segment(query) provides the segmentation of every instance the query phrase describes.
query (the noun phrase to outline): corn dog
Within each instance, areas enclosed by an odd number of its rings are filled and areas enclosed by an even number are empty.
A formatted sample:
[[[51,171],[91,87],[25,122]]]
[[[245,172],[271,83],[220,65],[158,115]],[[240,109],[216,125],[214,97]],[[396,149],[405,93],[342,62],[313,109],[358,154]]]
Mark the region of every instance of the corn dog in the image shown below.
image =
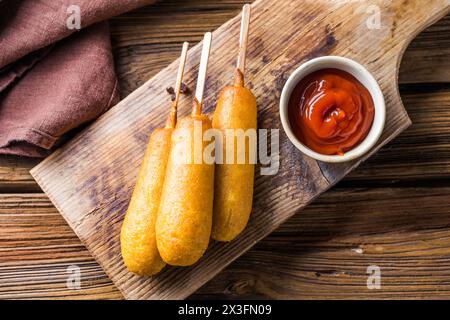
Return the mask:
[[[157,273],[163,269],[165,265],[158,252],[156,244],[155,230],[156,216],[158,211],[162,189],[165,177],[165,172],[169,155],[171,138],[177,119],[177,106],[188,46],[188,43],[184,43],[182,51],[175,89],[175,101],[173,101],[171,110],[165,128],[158,128],[151,134],[138,177],[122,227],[121,232],[121,248],[122,256],[126,266],[130,271],[139,275],[151,276]]]
[[[254,164],[249,162],[250,152],[254,152],[248,145],[245,150],[245,164],[237,164],[237,139],[235,135],[234,142],[234,162],[230,164],[217,164],[215,170],[215,188],[212,238],[218,241],[231,241],[240,234],[247,224],[252,208],[254,176]],[[219,97],[216,109],[213,118],[213,128],[221,130],[224,138],[223,149],[223,155],[226,155],[226,129],[240,129],[244,131],[257,128],[257,113],[256,100],[251,91],[244,86],[244,77],[245,57],[250,11],[250,6],[245,4],[242,15],[241,36],[238,63],[235,75],[235,85],[225,87]]]
[[[209,118],[201,113],[203,91],[211,40],[211,33],[207,33],[204,39],[202,56],[200,66],[196,95],[191,115],[179,121],[172,135],[172,143],[166,171],[166,177],[161,197],[156,226],[156,237],[158,249],[163,260],[168,264],[178,266],[188,266],[193,264],[201,258],[208,246],[211,232],[214,180],[214,163],[208,164],[201,159],[200,163],[196,163],[195,159],[198,155],[194,152],[203,152],[206,145],[202,138],[205,131],[211,128],[211,122]],[[194,128],[201,125],[201,137],[195,137]],[[196,139],[200,139],[200,150],[195,148]],[[181,159],[181,155],[187,156],[187,159]]]

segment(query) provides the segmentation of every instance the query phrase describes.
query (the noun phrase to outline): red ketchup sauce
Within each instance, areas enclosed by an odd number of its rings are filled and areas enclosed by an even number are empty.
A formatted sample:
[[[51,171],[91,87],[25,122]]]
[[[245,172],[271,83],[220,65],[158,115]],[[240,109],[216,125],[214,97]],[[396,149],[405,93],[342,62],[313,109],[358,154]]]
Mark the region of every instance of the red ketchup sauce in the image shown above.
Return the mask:
[[[364,140],[371,128],[375,112],[373,100],[368,90],[352,75],[344,71],[336,69],[322,69],[310,74],[299,82],[291,95],[288,108],[289,121],[294,133],[301,142],[313,151],[327,155],[341,155],[354,148]]]

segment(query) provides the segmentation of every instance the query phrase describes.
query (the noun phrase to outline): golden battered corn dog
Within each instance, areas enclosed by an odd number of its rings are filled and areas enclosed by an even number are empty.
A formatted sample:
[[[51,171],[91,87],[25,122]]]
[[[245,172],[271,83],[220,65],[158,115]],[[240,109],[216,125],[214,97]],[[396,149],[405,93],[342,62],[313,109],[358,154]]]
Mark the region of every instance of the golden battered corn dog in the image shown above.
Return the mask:
[[[175,92],[175,100],[172,104],[171,111],[165,128],[158,128],[151,134],[138,177],[122,227],[121,232],[121,248],[122,254],[125,264],[130,271],[139,275],[151,276],[162,270],[165,265],[159,254],[156,244],[155,230],[156,218],[159,206],[161,194],[165,177],[167,162],[169,157],[171,137],[176,123],[177,113],[177,106],[188,46],[188,43],[184,43],[179,67]]]
[[[211,128],[211,122],[206,115],[201,114],[203,90],[205,79],[211,39],[211,34],[207,33],[204,38],[203,49],[196,94],[192,114],[179,121],[172,135],[171,149],[166,170],[166,177],[161,197],[156,226],[156,237],[158,249],[163,260],[170,265],[181,266],[188,266],[193,264],[201,258],[208,246],[211,232],[214,183],[214,163],[206,164],[201,157],[200,162],[195,160],[201,151],[201,156],[206,145],[202,138],[203,132]],[[202,127],[202,136],[198,137],[194,132],[195,126]],[[200,139],[200,151],[195,145],[195,139]]]
[[[249,147],[247,146],[245,150],[245,164],[237,164],[237,157],[235,156],[233,164],[217,164],[215,170],[215,189],[212,238],[218,241],[231,241],[244,229],[248,221],[252,208],[254,173],[254,164],[249,163]],[[226,144],[225,129],[241,129],[244,131],[257,128],[257,115],[256,100],[251,91],[243,86],[243,77],[241,72],[237,70],[236,82],[234,86],[227,87],[221,92],[213,119],[213,128],[221,130],[224,136],[223,150],[223,155],[226,155]],[[237,155],[237,139],[235,136],[234,141],[234,155]]]
[[[234,162],[230,164],[217,164],[215,170],[215,187],[212,238],[218,241],[230,241],[240,234],[247,224],[252,208],[254,173],[254,164],[250,163],[249,154],[255,150],[250,150],[250,146],[246,146],[245,153],[245,164],[237,164],[237,138],[234,137]],[[245,65],[245,50],[247,39],[250,11],[250,6],[246,5],[243,10],[242,19],[240,49],[236,73],[235,84],[224,88],[219,97],[213,120],[213,128],[221,130],[224,136],[223,155],[226,156],[226,129],[241,129],[245,131],[249,129],[257,130],[257,114],[256,99],[250,90],[244,87],[244,79],[243,72]]]

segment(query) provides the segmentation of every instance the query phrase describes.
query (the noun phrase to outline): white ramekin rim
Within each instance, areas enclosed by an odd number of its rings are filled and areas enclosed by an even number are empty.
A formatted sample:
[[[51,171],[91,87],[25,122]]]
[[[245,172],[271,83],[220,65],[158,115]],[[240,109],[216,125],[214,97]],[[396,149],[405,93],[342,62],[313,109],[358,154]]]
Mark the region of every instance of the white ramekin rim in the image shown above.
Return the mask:
[[[383,131],[386,117],[386,110],[384,97],[378,83],[369,71],[360,64],[355,61],[348,58],[337,56],[325,56],[310,60],[299,67],[291,74],[283,88],[280,100],[280,116],[283,128],[293,145],[303,153],[314,159],[324,162],[333,163],[337,163],[350,161],[360,157],[368,152],[378,141]],[[295,135],[291,127],[288,115],[288,110],[289,100],[292,93],[299,81],[312,72],[328,68],[333,68],[342,70],[351,74],[367,88],[373,99],[375,109],[374,120],[371,128],[367,136],[359,145],[342,155],[325,155],[314,151],[304,145]]]

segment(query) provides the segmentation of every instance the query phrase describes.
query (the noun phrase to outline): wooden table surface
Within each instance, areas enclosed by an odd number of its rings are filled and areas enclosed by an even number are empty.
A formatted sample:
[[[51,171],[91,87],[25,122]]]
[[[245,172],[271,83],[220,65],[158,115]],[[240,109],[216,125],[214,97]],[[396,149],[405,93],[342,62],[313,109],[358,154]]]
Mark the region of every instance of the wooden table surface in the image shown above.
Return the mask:
[[[221,298],[226,299],[257,298],[289,299],[394,298],[450,298],[450,15],[420,34],[411,44],[405,54],[400,71],[400,92],[406,108],[413,122],[413,126],[306,209],[300,212],[222,272],[193,295],[193,299]],[[121,299],[121,295],[27,172],[40,160],[1,156],[0,162],[0,298]],[[123,96],[128,94],[176,58],[183,41],[198,42],[205,31],[213,30],[238,13],[245,0],[166,0],[161,3],[114,18],[111,22],[113,48]],[[67,268],[70,264],[81,267],[81,290],[67,289]],[[367,289],[367,266],[378,265],[381,270],[381,289]]]

